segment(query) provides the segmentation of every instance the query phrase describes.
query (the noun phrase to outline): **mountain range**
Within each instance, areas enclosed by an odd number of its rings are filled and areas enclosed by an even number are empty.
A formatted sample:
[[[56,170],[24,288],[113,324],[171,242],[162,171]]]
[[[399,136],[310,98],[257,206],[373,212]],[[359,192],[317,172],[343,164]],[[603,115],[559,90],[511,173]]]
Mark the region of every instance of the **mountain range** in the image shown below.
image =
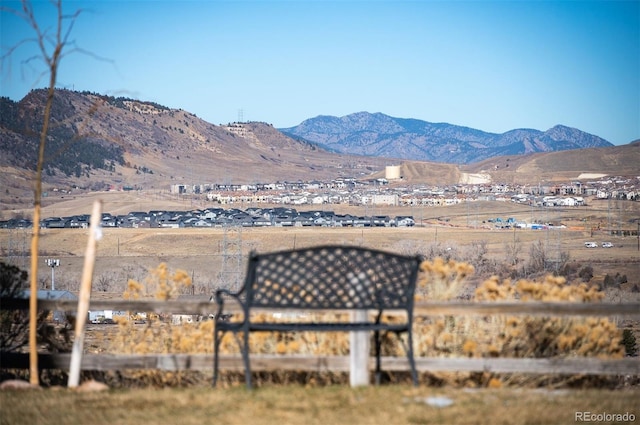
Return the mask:
[[[46,146],[43,179],[45,191],[72,190],[98,191],[113,188],[139,188],[163,192],[173,184],[224,183],[247,183],[301,180],[328,180],[340,177],[370,178],[384,176],[384,166],[402,164],[403,181],[418,184],[447,185],[467,181],[470,174],[482,174],[484,180],[516,182],[575,178],[582,173],[640,176],[640,142],[616,147],[599,138],[569,127],[557,126],[545,132],[534,130],[515,130],[499,135],[447,124],[434,124],[418,120],[394,118],[381,114],[358,113],[342,117],[318,117],[307,120],[296,127],[280,130],[265,122],[249,122],[214,125],[185,110],[168,108],[152,102],[61,89],[56,91]],[[3,210],[16,210],[32,203],[32,191],[46,92],[41,89],[32,91],[18,102],[0,97],[0,204]]]
[[[294,127],[280,129],[284,134],[302,139],[334,152],[362,155],[367,155],[414,160],[467,164],[502,155],[516,155],[596,147],[613,146],[610,142],[577,129],[559,125],[545,131],[530,129],[516,129],[500,134],[490,133],[471,128],[444,123],[433,123],[416,119],[396,118],[380,113],[360,112],[341,117],[320,116],[306,120]]]

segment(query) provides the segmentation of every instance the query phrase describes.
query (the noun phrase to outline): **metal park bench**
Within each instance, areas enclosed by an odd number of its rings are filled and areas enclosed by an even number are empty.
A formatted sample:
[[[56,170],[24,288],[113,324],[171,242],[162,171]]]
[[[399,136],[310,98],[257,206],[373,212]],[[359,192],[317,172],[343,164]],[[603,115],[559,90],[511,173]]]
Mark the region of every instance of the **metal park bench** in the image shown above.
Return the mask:
[[[379,382],[381,370],[381,332],[392,332],[399,336],[406,332],[408,341],[404,346],[410,366],[413,385],[418,384],[413,352],[412,330],[414,295],[421,257],[407,256],[361,247],[327,245],[262,254],[252,252],[249,259],[247,273],[243,288],[236,292],[223,289],[216,291],[215,298],[218,305],[218,317],[224,317],[224,304],[226,299],[234,299],[240,304],[243,314],[240,321],[216,320],[214,334],[214,387],[218,378],[219,350],[222,337],[228,331],[242,334],[242,341],[238,338],[244,364],[247,388],[252,388],[249,352],[249,333],[256,331],[286,332],[293,331],[373,331],[376,357],[376,382]],[[336,311],[345,310],[375,311],[376,315],[365,314],[366,320],[334,322],[327,321],[311,322],[269,320],[252,321],[251,313],[254,309],[285,313],[292,310]],[[405,311],[401,320],[388,323],[381,321],[384,311]]]

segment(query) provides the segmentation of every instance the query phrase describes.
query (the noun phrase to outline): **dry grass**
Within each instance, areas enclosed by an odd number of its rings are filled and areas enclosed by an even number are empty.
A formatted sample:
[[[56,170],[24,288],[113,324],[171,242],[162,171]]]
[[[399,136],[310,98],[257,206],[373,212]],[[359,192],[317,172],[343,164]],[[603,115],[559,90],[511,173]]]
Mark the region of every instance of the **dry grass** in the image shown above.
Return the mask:
[[[319,243],[354,244],[406,252],[435,244],[452,249],[468,247],[476,240],[487,244],[487,258],[503,262],[507,259],[506,246],[516,240],[521,247],[519,257],[522,262],[527,260],[530,246],[537,242],[548,243],[554,254],[557,246],[569,253],[572,261],[589,264],[594,268],[594,282],[602,282],[606,273],[613,275],[618,272],[630,278],[640,276],[640,261],[635,238],[606,237],[616,245],[610,249],[589,249],[584,247],[584,242],[590,240],[603,241],[605,236],[591,236],[587,231],[564,229],[561,234],[539,231],[487,230],[456,226],[451,221],[420,228],[335,228],[285,228],[243,229],[241,233],[243,260],[251,249],[262,251],[308,246]],[[194,288],[209,287],[222,267],[225,235],[223,229],[104,229],[104,235],[98,246],[95,273],[96,281],[105,276],[117,284],[111,292],[123,292],[129,278],[139,279],[162,261],[171,267],[183,269],[193,276]],[[39,255],[60,257],[62,265],[56,270],[56,287],[73,291],[80,279],[88,230],[43,229]],[[29,242],[29,235],[0,228],[0,247],[18,249]],[[44,283],[50,282],[51,270],[40,266],[38,280]],[[13,263],[19,266],[28,263],[28,257],[15,257]],[[454,210],[438,210],[445,215]]]
[[[521,256],[525,261],[531,244],[548,239],[555,244],[555,236],[536,231],[490,230],[465,226],[468,221],[481,221],[493,217],[513,217],[526,219],[539,212],[513,203],[478,203],[476,210],[463,205],[445,208],[430,208],[411,210],[411,214],[424,220],[427,227],[403,228],[285,228],[243,229],[241,233],[243,259],[253,248],[263,251],[314,245],[320,242],[363,245],[405,252],[423,248],[431,243],[447,247],[466,247],[477,241],[486,242],[488,258],[499,260],[506,257],[506,244],[516,239],[523,245]],[[96,292],[91,297],[121,298],[130,279],[141,282],[153,268],[164,262],[171,270],[182,269],[193,282],[195,293],[210,294],[218,284],[217,277],[223,262],[223,241],[225,237],[224,229],[104,229],[104,236],[99,245],[95,271],[94,292],[98,282],[104,277],[112,279],[113,289],[110,293]],[[616,245],[613,249],[592,250],[584,248],[584,241],[593,239],[587,231],[578,229],[565,229],[559,241],[562,249],[570,251],[572,259],[594,266],[594,282],[602,281],[604,274],[619,272],[628,276],[631,284],[639,283],[640,265],[634,238],[611,238]],[[59,257],[63,263],[56,271],[56,288],[75,290],[74,283],[79,281],[87,235],[87,230],[55,230],[43,229],[41,242],[41,255]],[[478,340],[475,347],[467,346],[464,334],[449,336],[449,329],[442,327],[438,320],[433,320],[435,344],[427,344],[429,350],[438,349],[445,353],[454,352],[465,355],[484,355],[502,351],[502,347],[510,347],[509,341],[501,341],[499,346]],[[591,222],[606,220],[606,211],[598,208],[581,208],[549,213],[568,223],[580,224],[586,216]],[[170,337],[172,351],[186,352],[185,346],[192,346],[192,341],[177,334]],[[0,247],[8,247],[10,239],[14,245],[19,244],[18,233],[0,229]],[[271,346],[275,352],[294,351],[296,341],[275,341]],[[607,298],[617,297],[621,300],[638,299],[638,294],[630,294],[617,287]],[[365,212],[369,214],[407,214],[407,209],[379,208]],[[155,327],[148,326],[142,334],[141,339],[154,338],[158,331]],[[201,335],[210,335],[210,330],[204,329],[198,338],[204,342],[204,352],[211,349],[211,342]],[[50,270],[42,266],[38,280],[46,284],[50,276]],[[340,207],[346,212],[364,214],[362,207]],[[624,212],[629,218],[638,213],[639,204],[635,203],[632,210]],[[101,350],[104,346],[98,342],[92,349]],[[144,204],[140,209],[152,209],[152,205]],[[167,340],[163,337],[154,339],[161,343]],[[570,347],[572,341],[561,341]],[[158,352],[164,352],[164,344]]]
[[[594,318],[486,317],[481,320],[465,317],[443,316],[439,317],[417,317],[414,329],[414,347],[418,356],[435,357],[564,357],[581,356],[605,358],[623,357],[622,332],[611,320]],[[213,321],[205,321],[177,325],[158,315],[147,315],[143,327],[121,317],[117,321],[117,332],[99,348],[116,353],[210,353],[212,348]],[[568,284],[564,278],[549,276],[540,280],[501,281],[496,277],[486,280],[475,290],[474,301],[520,300],[586,302],[598,302],[605,294],[586,284]],[[277,354],[347,355],[349,351],[348,333],[332,333],[303,332],[289,333],[267,332],[248,335],[251,353]],[[474,272],[469,264],[436,258],[421,265],[422,272],[419,282],[418,299],[443,300],[456,298],[464,287],[464,279]],[[442,384],[471,387],[531,386],[550,385],[559,386],[574,385],[582,378],[574,376],[500,376],[488,373],[446,373],[426,376],[426,382],[433,380]],[[160,299],[174,298],[182,287],[191,286],[190,278],[182,271],[171,272],[165,264],[159,264],[142,283],[130,279],[124,298],[154,297]],[[121,379],[132,379],[149,386],[180,386],[188,382],[197,383],[189,373],[168,373],[149,369],[148,371],[121,371]],[[343,376],[311,376],[303,374],[276,373],[260,376],[257,381],[263,383],[291,383],[305,385],[327,385],[331,383],[345,383]],[[404,356],[404,351],[396,338],[383,337],[383,355]],[[222,340],[221,353],[239,353],[238,341],[228,332]],[[233,386],[237,381],[236,373],[223,373],[224,385]],[[305,321],[317,321],[317,313],[295,319]],[[594,380],[586,386],[603,387],[606,380]],[[254,315],[253,321],[268,320],[263,313]],[[337,320],[337,314],[327,314],[321,320]],[[397,320],[392,316],[387,316],[384,321]],[[394,376],[390,382],[403,382]]]
[[[243,388],[217,389],[112,390],[105,393],[84,393],[63,389],[0,392],[1,417],[0,424],[14,425],[25,424],[121,424],[160,423],[164,424],[199,425],[204,423],[245,424],[436,424],[561,424],[574,423],[576,412],[623,414],[627,412],[635,415],[637,421],[640,414],[637,402],[640,397],[640,390],[608,391],[604,390],[566,391],[485,389],[481,390],[459,390],[448,388],[412,388],[394,385],[354,389],[344,386],[332,386],[320,388],[306,388],[298,386],[271,387],[248,391]],[[453,402],[450,406],[440,408],[429,405],[428,400],[445,397]]]

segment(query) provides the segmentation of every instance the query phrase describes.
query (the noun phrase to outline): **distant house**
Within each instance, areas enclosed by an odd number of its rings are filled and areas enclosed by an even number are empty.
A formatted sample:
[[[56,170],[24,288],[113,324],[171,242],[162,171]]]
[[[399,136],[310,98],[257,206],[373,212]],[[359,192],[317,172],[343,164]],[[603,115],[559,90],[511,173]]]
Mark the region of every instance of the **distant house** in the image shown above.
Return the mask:
[[[175,229],[177,228],[184,227],[182,221],[178,219],[179,220],[173,220],[165,221],[160,223],[160,227],[165,228],[171,228]]]
[[[199,218],[203,219],[210,220],[214,219],[219,216],[224,212],[224,210],[220,208],[210,208],[203,211],[199,214]]]
[[[373,216],[372,219],[372,225],[378,227],[389,227],[391,223],[391,218],[388,216],[384,215],[382,216]]]
[[[196,220],[191,222],[191,226],[194,227],[210,227],[213,225],[212,224],[211,220],[200,219],[196,219]]]
[[[272,226],[272,220],[268,218],[260,217],[249,217],[241,223],[243,226],[264,227]]]
[[[358,217],[354,218],[353,222],[353,226],[356,227],[370,227],[372,224],[372,218],[368,216],[360,216],[362,217]]]
[[[295,215],[283,214],[273,217],[273,224],[276,226],[281,227],[279,226],[284,227],[293,226],[294,224]]]
[[[375,205],[393,205],[397,206],[399,203],[399,196],[396,194],[373,194],[370,198],[370,204]]]
[[[333,218],[333,222],[331,223],[335,226],[340,227],[349,227],[353,226],[354,218],[354,216],[347,214],[345,215],[335,215]]]
[[[81,215],[79,216],[75,216],[71,217],[69,221],[67,222],[67,226],[71,228],[88,228],[89,226],[89,216],[85,215]]]
[[[294,225],[304,227],[308,226],[312,226],[314,223],[314,218],[315,218],[312,214],[303,211],[303,212],[298,213],[300,214],[294,218]]]
[[[131,227],[134,228],[149,228],[151,227],[151,223],[152,222],[143,220],[141,221],[135,221],[131,222]]]
[[[88,321],[91,323],[114,323],[116,318],[120,317],[124,318],[128,318],[129,315],[127,311],[101,310],[90,310],[88,313]]]
[[[54,228],[63,228],[68,227],[67,222],[69,220],[62,218],[48,218],[43,221],[43,222],[41,226],[42,227],[53,229]]]
[[[397,216],[395,220],[395,225],[398,227],[410,227],[415,225],[415,221],[413,217],[409,216]]]
[[[101,226],[104,227],[117,227],[118,224],[117,217],[111,216],[107,216],[109,217],[103,217],[101,222]]]

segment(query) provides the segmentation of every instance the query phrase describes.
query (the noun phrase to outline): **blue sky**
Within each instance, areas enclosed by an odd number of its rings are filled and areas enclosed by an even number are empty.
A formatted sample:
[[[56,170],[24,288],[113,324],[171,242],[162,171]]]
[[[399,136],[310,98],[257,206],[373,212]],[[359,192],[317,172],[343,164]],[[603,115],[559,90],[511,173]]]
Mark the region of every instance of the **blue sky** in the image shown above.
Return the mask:
[[[118,1],[64,1],[65,14],[81,9],[70,36],[77,48],[62,60],[57,86],[157,102],[172,108],[182,108],[214,124],[243,120],[265,121],[279,128],[293,126],[318,115],[341,116],[360,111],[381,112],[392,116],[455,124],[498,133],[521,127],[545,130],[557,124],[578,128],[620,145],[640,138],[640,1],[208,1],[204,0]],[[43,67],[34,62],[24,65],[24,59],[35,55],[34,45],[24,44],[2,63],[0,94],[18,101],[32,89],[46,86],[48,78],[39,78]],[[34,35],[27,25],[12,15],[1,11],[0,36],[3,51]],[[33,3],[42,27],[54,29],[54,10],[48,1],[40,0]],[[17,2],[0,0],[3,7],[17,7]]]

